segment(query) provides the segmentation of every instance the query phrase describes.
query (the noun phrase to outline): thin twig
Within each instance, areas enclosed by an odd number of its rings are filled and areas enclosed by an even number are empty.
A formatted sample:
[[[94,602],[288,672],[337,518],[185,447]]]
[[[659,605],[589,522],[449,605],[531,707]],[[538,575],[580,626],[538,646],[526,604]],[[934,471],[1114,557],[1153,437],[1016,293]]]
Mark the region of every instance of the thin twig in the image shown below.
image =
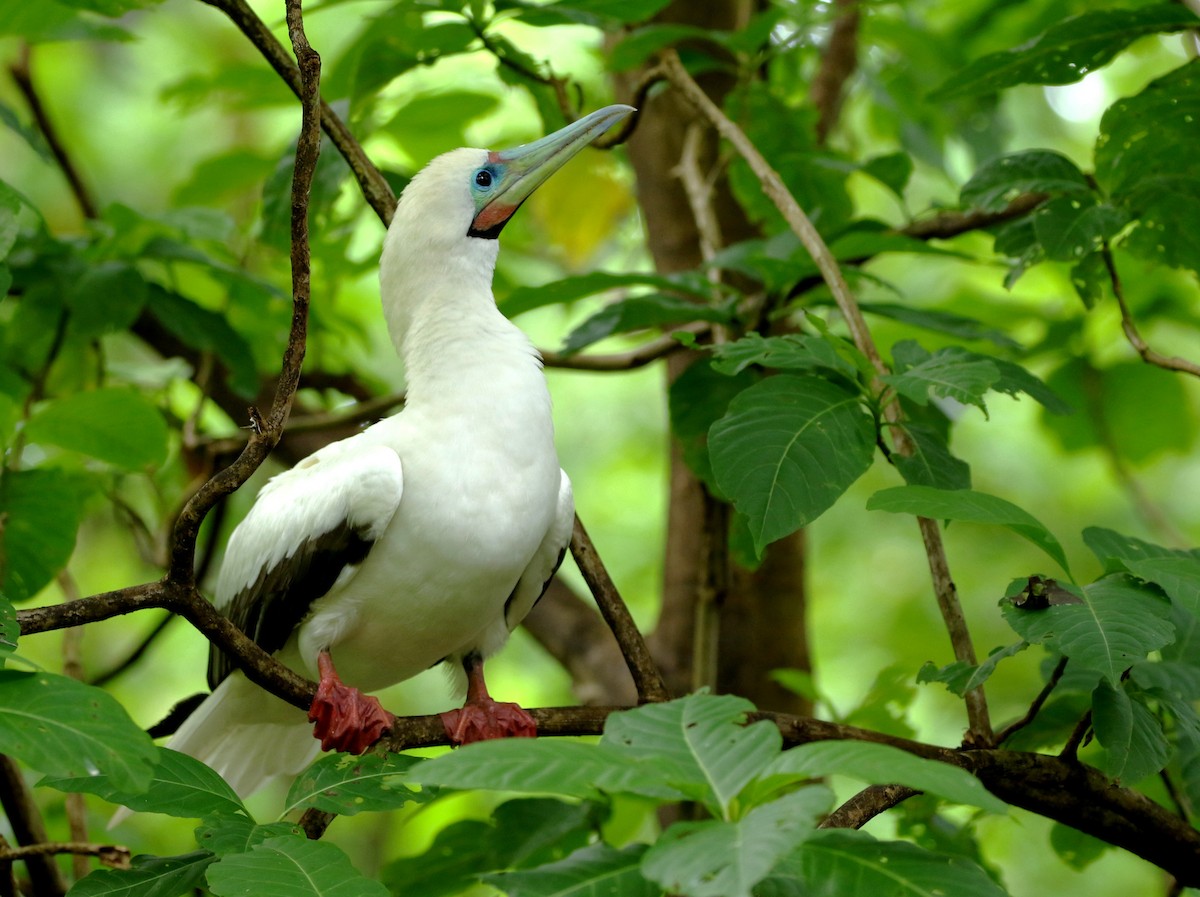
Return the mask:
[[[1068,660],[1064,655],[1057,663],[1048,680],[1023,716],[998,732],[995,739],[996,746],[1001,745],[1014,734],[1032,723],[1063,676]]]
[[[642,367],[684,348],[674,334],[689,333],[698,338],[706,337],[712,329],[709,323],[692,323],[672,329],[672,333],[654,339],[636,348],[623,353],[603,355],[591,355],[542,351],[543,364],[548,368],[600,372],[628,371]]]
[[[670,696],[661,675],[651,656],[643,638],[600,558],[581,520],[576,515],[570,547],[572,555],[604,618],[617,640],[635,683],[640,702],[654,702],[668,700]]]
[[[661,64],[669,81],[745,159],[760,182],[763,192],[772,200],[812,258],[834,297],[855,346],[868,360],[875,372],[870,387],[875,394],[882,393],[882,377],[888,373],[857,303],[835,259],[809,218],[793,197],[782,180],[743,131],[719,109],[690,76],[674,50],[663,53]],[[957,660],[977,666],[975,652],[950,573],[938,525],[935,521],[918,518],[936,598]],[[969,727],[967,742],[977,746],[989,746],[993,738],[983,686],[968,692],[965,698]],[[903,420],[898,402],[888,402],[883,409],[885,419],[891,429],[896,451],[903,455],[912,454],[912,445],[902,426]]]
[[[83,639],[86,628],[77,626],[64,630],[62,642],[63,673],[77,681],[86,681],[82,660]],[[70,835],[74,842],[84,842],[88,841],[87,812],[84,794],[76,792],[65,794],[64,804]],[[66,568],[57,575],[57,582],[66,600],[79,600],[81,596],[76,580]],[[83,878],[91,869],[86,855],[76,853],[72,858],[72,872],[75,879]]]
[[[107,867],[118,869],[130,869],[131,851],[123,845],[101,844],[79,841],[72,842],[46,842],[14,848],[0,849],[0,862],[10,862],[14,860],[23,860],[33,857],[46,857],[61,854],[71,854],[83,858],[86,865],[86,857],[91,856],[97,857]]]
[[[1152,349],[1146,342],[1137,328],[1125,298],[1123,288],[1110,247],[1105,242],[1101,253],[1109,276],[1112,289],[1120,310],[1122,321],[1122,329],[1129,343],[1146,363],[1169,370],[1200,377],[1200,365],[1178,356],[1165,356]]]
[[[1078,762],[1078,751],[1091,731],[1092,721],[1092,712],[1090,708],[1079,721],[1069,737],[1059,755],[1060,758],[1071,762]]]
[[[129,670],[147,651],[177,617],[168,612],[124,659],[118,662],[110,669],[92,678],[88,683],[94,686],[102,687]]]
[[[34,120],[64,177],[84,217],[91,220],[99,218],[99,206],[90,190],[84,183],[79,171],[66,151],[33,83],[31,69],[31,49],[29,44],[23,44],[17,61],[10,65],[10,74],[29,107]]]

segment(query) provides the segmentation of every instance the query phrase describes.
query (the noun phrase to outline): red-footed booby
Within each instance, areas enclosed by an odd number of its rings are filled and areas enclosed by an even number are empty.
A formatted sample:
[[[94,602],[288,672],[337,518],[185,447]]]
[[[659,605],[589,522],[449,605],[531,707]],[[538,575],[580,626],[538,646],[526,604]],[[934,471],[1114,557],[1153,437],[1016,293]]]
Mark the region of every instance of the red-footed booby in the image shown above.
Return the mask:
[[[559,465],[553,439],[550,400],[539,356],[525,335],[497,309],[491,289],[500,231],[524,200],[565,162],[633,109],[614,104],[540,140],[506,152],[458,149],[434,159],[406,186],[386,236],[379,269],[382,301],[389,331],[406,367],[406,405],[400,413],[322,449],[267,484],[229,541],[213,602],[248,635],[287,665],[321,684],[308,716],[251,683],[215,648],[210,655],[209,678],[213,691],[167,745],[210,764],[243,796],[275,776],[299,774],[320,748],[361,753],[379,738],[395,720],[367,693],[397,683],[443,661],[465,671],[467,702],[442,717],[454,742],[534,733],[533,719],[516,705],[493,702],[485,686],[482,660],[499,649],[540,597],[566,551],[574,523],[571,483]]]

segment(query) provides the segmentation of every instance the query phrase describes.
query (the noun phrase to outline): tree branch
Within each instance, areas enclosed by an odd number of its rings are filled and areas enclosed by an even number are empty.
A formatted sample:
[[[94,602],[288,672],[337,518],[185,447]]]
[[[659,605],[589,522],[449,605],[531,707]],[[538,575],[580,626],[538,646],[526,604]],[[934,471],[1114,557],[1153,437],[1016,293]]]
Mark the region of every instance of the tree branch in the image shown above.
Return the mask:
[[[1122,328],[1127,340],[1146,363],[1168,370],[1200,377],[1200,365],[1178,356],[1165,356],[1151,348],[1140,334],[1125,298],[1122,282],[1119,276],[1111,250],[1106,241],[1103,247],[1101,254],[1108,272],[1111,286],[1120,310],[1122,322]]]
[[[817,828],[849,828],[858,829],[880,814],[913,796],[922,793],[916,789],[896,784],[879,784],[867,787],[850,798],[821,821]]]
[[[763,192],[772,200],[812,258],[833,295],[855,345],[869,361],[876,373],[870,386],[876,395],[882,392],[882,377],[888,373],[857,303],[834,257],[807,215],[746,134],[716,106],[690,76],[674,50],[663,53],[662,66],[668,79],[745,159],[760,182]],[[957,660],[977,666],[975,652],[950,573],[939,529],[935,521],[918,518],[936,598]],[[983,686],[968,692],[965,698],[969,724],[968,741],[980,746],[989,745],[993,738]],[[911,455],[912,446],[902,427],[903,419],[898,402],[888,402],[883,409],[885,419],[891,428],[897,453]]]
[[[1029,725],[1036,717],[1061,679],[1068,661],[1068,657],[1062,656],[1056,665],[1047,682],[1031,704],[1026,713],[1019,719],[1005,727],[996,735],[995,744],[999,746],[1015,733]]]
[[[845,84],[857,68],[857,41],[861,16],[860,0],[834,0],[837,13],[821,58],[821,62],[810,89],[811,100],[817,111],[816,138],[818,145],[824,145],[837,122],[843,104]]]
[[[95,856],[107,867],[118,869],[130,869],[130,850],[126,846],[75,841],[76,842],[46,842],[15,848],[0,848],[0,863],[7,863],[16,860],[34,857],[47,857],[59,854],[70,854],[78,856]]]
[[[0,805],[18,843],[25,847],[46,842],[48,838],[43,819],[31,795],[18,765],[8,756],[0,755]],[[52,858],[44,855],[35,854],[25,858],[26,866],[35,894],[39,897],[62,897],[67,887],[59,868]]]

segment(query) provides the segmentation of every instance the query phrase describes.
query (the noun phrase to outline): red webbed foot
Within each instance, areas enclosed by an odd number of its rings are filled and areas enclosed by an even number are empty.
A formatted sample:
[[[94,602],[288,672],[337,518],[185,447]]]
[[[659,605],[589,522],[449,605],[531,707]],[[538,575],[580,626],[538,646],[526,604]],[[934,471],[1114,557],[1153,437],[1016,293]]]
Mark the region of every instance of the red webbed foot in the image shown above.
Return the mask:
[[[536,723],[532,716],[517,704],[494,701],[488,693],[483,674],[483,661],[477,654],[469,654],[462,662],[468,678],[468,693],[466,702],[462,708],[440,714],[447,735],[455,745],[462,745],[484,740],[511,737],[535,737],[537,733]]]
[[[377,698],[365,694],[358,689],[344,684],[338,676],[328,652],[322,652],[318,659],[320,678],[319,686],[308,713],[308,720],[314,724],[314,737],[320,740],[323,751],[335,750],[358,755],[364,752],[390,730],[396,718],[384,709]]]

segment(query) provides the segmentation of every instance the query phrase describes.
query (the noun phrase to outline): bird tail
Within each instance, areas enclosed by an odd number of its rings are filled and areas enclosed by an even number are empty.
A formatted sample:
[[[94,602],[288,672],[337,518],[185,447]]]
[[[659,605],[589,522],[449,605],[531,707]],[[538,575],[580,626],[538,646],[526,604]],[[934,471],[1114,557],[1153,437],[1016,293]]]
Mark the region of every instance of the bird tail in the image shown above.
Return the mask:
[[[188,718],[166,746],[200,760],[218,772],[243,799],[276,777],[297,775],[309,765],[319,751],[319,744],[311,735],[311,727],[301,712],[247,680],[240,672],[226,678]]]

